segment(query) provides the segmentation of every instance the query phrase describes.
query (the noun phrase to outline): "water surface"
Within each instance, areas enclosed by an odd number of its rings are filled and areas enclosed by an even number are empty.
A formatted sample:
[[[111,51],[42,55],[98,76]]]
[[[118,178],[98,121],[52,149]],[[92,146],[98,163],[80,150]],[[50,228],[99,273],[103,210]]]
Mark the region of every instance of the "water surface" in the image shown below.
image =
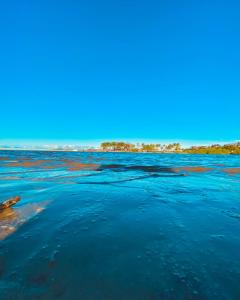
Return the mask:
[[[197,155],[102,153],[44,152],[15,151],[0,151],[0,202],[18,194],[22,200],[13,208],[0,212],[0,300],[54,299],[113,300],[196,299],[240,299],[240,157],[233,155]]]

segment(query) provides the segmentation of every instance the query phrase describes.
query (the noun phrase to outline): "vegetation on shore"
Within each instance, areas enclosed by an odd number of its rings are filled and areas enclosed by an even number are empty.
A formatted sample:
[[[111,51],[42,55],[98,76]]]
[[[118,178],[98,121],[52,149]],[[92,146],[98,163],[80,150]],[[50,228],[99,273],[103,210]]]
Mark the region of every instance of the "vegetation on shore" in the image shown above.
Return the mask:
[[[156,144],[148,144],[142,143],[134,144],[123,142],[104,142],[101,144],[101,148],[103,151],[110,152],[138,152],[177,152],[181,150],[181,146],[179,143],[175,143],[166,145]]]
[[[229,144],[222,145],[216,144],[208,146],[194,146],[188,149],[184,149],[185,154],[186,153],[195,154],[240,154],[240,142],[237,143]]]
[[[208,146],[193,146],[189,148],[182,148],[180,143],[165,144],[151,144],[139,143],[135,144],[124,142],[118,142],[115,141],[111,142],[105,142],[101,143],[101,150],[105,152],[149,152],[172,153],[178,153],[201,154],[240,154],[240,142],[231,144],[219,145],[221,144],[216,144]]]

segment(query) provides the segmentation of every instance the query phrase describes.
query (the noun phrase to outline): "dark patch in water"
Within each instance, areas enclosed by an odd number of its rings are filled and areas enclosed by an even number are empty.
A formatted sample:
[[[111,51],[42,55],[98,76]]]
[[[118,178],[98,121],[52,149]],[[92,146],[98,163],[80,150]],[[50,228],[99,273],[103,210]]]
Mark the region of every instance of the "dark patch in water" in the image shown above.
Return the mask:
[[[152,175],[145,176],[141,176],[128,179],[112,181],[108,181],[96,182],[98,181],[90,182],[78,182],[78,184],[111,184],[127,182],[131,181],[140,180],[148,178],[152,178],[167,177],[177,177],[184,176],[184,174],[167,175],[151,174]]]
[[[224,210],[223,212],[230,217],[235,219],[240,220],[240,213],[234,211],[228,210]]]
[[[177,173],[175,169],[170,167],[165,167],[153,165],[152,166],[136,165],[129,166],[120,164],[111,164],[107,165],[100,165],[100,167],[96,170],[111,170],[119,172],[120,171],[138,171],[160,173]]]

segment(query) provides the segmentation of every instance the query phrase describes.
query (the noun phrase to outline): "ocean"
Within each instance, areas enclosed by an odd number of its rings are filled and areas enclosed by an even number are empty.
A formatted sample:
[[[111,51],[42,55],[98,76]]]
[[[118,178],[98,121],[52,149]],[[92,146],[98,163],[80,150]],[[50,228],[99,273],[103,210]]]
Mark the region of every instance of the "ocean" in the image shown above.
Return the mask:
[[[162,300],[211,299],[240,300],[240,157],[236,155],[206,155],[131,153],[97,153],[22,151],[0,151],[0,202],[19,195],[22,199],[13,207],[0,211],[0,300],[56,299],[73,300]]]

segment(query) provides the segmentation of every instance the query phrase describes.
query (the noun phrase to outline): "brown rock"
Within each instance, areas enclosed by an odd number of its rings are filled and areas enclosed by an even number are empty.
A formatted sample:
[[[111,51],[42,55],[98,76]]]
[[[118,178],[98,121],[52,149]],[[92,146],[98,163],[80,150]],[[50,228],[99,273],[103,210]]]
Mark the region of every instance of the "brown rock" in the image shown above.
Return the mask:
[[[2,210],[10,207],[16,204],[21,199],[20,196],[16,196],[16,197],[11,198],[7,200],[0,204],[0,210]]]

